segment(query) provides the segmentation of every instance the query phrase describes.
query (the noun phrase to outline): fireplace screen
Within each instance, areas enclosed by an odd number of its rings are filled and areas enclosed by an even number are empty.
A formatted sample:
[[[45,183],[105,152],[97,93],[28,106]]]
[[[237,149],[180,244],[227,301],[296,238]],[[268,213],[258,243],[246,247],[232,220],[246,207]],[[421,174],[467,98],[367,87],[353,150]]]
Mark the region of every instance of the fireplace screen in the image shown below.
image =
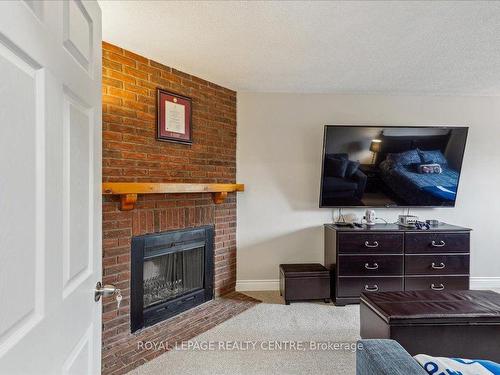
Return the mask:
[[[132,241],[130,306],[131,324],[131,331],[134,332],[144,327],[150,326],[213,299],[214,271],[214,226],[202,226],[200,227],[169,231],[133,237]]]
[[[144,308],[151,306],[159,302],[164,302],[175,298],[195,290],[203,288],[204,274],[204,248],[197,248],[166,254],[148,259],[145,259],[144,264],[143,276],[144,280]]]

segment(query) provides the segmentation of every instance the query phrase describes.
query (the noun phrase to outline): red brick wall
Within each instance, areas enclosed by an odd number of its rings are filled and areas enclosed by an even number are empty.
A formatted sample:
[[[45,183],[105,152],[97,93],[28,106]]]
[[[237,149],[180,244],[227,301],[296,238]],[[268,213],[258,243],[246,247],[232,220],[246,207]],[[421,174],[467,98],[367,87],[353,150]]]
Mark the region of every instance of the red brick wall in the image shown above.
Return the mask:
[[[168,67],[103,41],[103,181],[152,182],[205,182],[234,183],[236,175],[236,92]],[[236,195],[230,193],[225,203],[214,206],[210,194],[159,194],[139,196],[137,208],[132,211],[119,211],[119,197],[103,196],[103,282],[115,284],[122,290],[123,300],[119,311],[113,298],[103,301],[103,372],[108,373],[116,358],[127,353],[120,353],[119,346],[144,336],[145,332],[134,335],[130,334],[129,308],[130,256],[131,237],[136,235],[208,224],[215,224],[215,294],[220,295],[234,290],[236,278]],[[192,145],[156,141],[156,91],[157,87],[192,98]],[[109,354],[112,350],[113,359]]]

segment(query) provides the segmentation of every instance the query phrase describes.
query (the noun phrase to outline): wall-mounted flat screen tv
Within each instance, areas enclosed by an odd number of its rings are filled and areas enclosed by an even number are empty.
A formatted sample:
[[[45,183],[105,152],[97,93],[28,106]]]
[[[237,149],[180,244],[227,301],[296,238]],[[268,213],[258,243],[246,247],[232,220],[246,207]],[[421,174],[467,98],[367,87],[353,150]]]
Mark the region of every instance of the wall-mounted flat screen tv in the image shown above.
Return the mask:
[[[320,202],[320,207],[454,207],[455,205],[468,129],[467,127],[414,127],[325,125],[324,134]]]

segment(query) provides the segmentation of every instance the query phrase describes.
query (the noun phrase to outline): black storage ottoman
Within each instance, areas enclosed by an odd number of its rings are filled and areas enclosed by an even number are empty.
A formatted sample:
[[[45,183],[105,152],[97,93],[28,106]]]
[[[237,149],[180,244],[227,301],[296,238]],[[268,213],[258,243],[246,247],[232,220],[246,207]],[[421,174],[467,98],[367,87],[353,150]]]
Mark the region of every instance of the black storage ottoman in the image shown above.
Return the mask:
[[[280,293],[284,298],[287,305],[294,301],[311,300],[323,299],[328,304],[330,299],[330,272],[322,265],[318,263],[303,263],[301,264],[282,264],[279,266],[280,270]]]

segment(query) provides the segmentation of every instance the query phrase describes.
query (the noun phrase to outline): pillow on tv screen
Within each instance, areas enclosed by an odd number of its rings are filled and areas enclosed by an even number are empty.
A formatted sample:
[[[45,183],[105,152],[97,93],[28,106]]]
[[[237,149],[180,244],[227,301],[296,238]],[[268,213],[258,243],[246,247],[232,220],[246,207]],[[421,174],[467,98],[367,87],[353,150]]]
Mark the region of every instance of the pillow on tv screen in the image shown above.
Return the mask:
[[[344,178],[346,174],[346,171],[349,161],[345,159],[334,158],[329,156],[326,160],[325,167],[325,175],[329,177],[337,177]]]
[[[348,162],[345,174],[346,177],[350,177],[357,171],[360,164],[359,162],[355,161],[348,161]]]
[[[445,165],[447,164],[447,160],[443,154],[440,150],[437,150],[427,151],[420,150],[418,151],[423,163],[428,164],[436,164]]]
[[[442,172],[442,168],[440,164],[434,163],[432,164],[420,164],[417,169],[419,174],[441,174]]]
[[[406,152],[392,154],[388,154],[388,159],[393,161],[396,164],[408,166],[406,165],[415,165],[423,163],[418,152],[415,148],[414,150],[404,151]]]

